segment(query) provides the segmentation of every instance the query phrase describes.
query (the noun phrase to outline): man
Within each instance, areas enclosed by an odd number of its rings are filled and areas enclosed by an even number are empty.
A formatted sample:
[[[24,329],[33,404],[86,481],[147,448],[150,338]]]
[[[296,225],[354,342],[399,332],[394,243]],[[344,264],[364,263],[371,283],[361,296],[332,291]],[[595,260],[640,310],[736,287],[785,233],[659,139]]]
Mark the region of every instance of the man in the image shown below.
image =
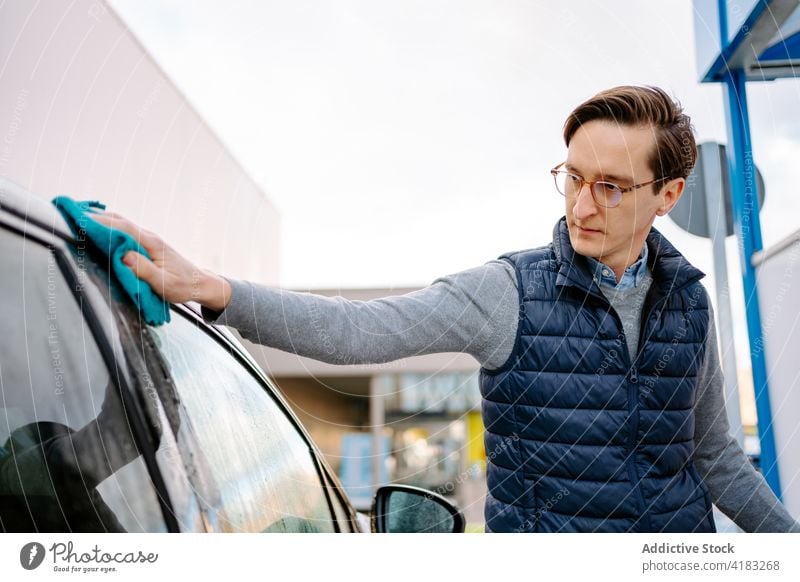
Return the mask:
[[[678,201],[697,156],[690,120],[664,91],[655,87],[623,87],[606,90],[577,107],[564,124],[567,159],[552,170],[557,189],[565,198],[567,214],[557,222],[549,245],[507,254],[480,267],[437,279],[428,287],[410,294],[363,302],[291,292],[230,279],[196,268],[150,232],[139,236],[153,262],[133,253],[125,258],[135,273],[171,302],[199,301],[206,319],[231,325],[252,341],[332,363],[378,363],[432,352],[467,352],[479,361],[486,449],[493,451],[487,469],[486,531],[503,532],[714,532],[712,501],[746,531],[800,531],[800,525],[785,510],[728,432],[713,312],[699,272],[652,226],[655,217],[667,214]],[[137,235],[139,228],[114,214],[99,220]],[[322,327],[334,342],[321,342],[317,331]]]

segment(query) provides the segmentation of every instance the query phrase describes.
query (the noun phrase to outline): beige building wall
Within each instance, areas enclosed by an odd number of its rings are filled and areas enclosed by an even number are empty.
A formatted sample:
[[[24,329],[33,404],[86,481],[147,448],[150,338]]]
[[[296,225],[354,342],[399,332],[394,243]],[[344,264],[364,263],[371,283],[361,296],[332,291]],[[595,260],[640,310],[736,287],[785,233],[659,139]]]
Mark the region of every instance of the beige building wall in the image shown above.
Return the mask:
[[[206,267],[236,277],[271,284],[278,284],[280,223],[277,209],[104,1],[85,0],[72,2],[9,0],[0,4],[0,174],[48,201],[57,195],[98,200],[164,236],[171,245]]]

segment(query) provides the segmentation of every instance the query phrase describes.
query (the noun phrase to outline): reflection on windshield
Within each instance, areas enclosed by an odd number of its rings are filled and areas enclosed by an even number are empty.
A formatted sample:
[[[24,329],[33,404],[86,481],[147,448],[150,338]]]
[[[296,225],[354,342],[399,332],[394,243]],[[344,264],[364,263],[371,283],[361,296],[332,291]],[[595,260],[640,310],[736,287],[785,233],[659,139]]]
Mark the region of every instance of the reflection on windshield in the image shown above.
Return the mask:
[[[59,422],[43,421],[29,423],[14,429],[0,450],[0,519],[6,531],[28,531],[121,532],[125,529],[97,490],[97,486],[118,470],[137,458],[139,454],[125,425],[119,422],[125,418],[119,396],[115,394],[113,385],[108,383],[100,415],[77,431]]]

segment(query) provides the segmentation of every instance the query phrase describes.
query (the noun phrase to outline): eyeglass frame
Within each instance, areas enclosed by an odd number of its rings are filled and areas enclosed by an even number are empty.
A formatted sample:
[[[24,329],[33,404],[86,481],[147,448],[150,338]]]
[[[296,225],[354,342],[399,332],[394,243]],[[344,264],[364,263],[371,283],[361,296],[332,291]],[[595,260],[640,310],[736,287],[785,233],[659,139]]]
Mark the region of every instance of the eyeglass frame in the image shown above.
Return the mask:
[[[615,183],[604,180],[598,180],[592,181],[588,180],[576,173],[566,170],[559,170],[567,162],[562,162],[550,170],[550,172],[554,179],[556,190],[566,198],[570,197],[558,188],[558,174],[566,174],[574,176],[580,179],[581,183],[576,192],[578,195],[585,185],[589,184],[589,190],[593,200],[599,206],[606,208],[617,208],[622,202],[622,194],[653,184],[660,181],[669,179],[669,176],[664,176],[645,182],[626,187],[622,187]],[[606,184],[618,189],[620,192],[619,202],[612,206],[607,206],[598,202],[596,194],[594,190],[594,185],[599,183]]]

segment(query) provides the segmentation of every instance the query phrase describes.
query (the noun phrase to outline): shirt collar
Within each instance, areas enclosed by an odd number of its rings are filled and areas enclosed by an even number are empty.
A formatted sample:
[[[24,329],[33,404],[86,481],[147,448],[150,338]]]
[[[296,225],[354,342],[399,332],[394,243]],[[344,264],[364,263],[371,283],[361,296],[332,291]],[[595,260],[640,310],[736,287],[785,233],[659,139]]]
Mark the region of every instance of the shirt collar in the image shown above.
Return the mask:
[[[591,257],[586,257],[589,263],[593,278],[598,284],[602,286],[615,288],[620,290],[634,288],[638,286],[644,278],[647,269],[648,249],[647,244],[644,244],[638,260],[626,268],[619,282],[617,283],[615,274],[612,268],[605,264]]]

